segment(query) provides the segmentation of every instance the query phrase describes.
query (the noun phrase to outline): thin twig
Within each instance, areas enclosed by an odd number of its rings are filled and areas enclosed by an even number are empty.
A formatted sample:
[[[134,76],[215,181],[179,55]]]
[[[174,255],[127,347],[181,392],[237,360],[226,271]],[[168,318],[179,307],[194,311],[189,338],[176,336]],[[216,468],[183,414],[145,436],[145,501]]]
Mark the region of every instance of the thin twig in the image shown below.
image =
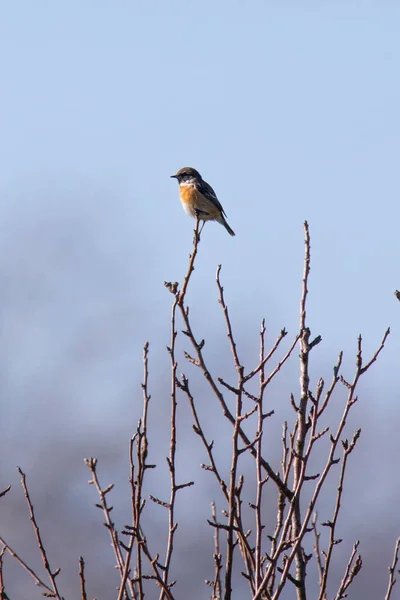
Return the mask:
[[[392,564],[389,568],[389,579],[387,591],[385,596],[385,600],[390,600],[391,594],[393,589],[396,582],[395,574],[399,556],[400,542],[400,536],[396,541],[394,551],[393,559]]]
[[[189,267],[183,283],[182,288],[177,298],[178,304],[182,305],[184,301],[187,289],[188,284],[192,273],[194,269],[194,263],[197,253],[198,249],[198,245],[200,242],[200,238],[199,227],[200,221],[197,217],[194,233],[193,245],[193,249],[192,253],[189,258]]]
[[[176,386],[177,388],[176,379],[177,362],[175,358],[175,342],[177,334],[175,322],[176,320],[176,309],[179,302],[183,302],[192,271],[194,270],[194,260],[197,253],[197,245],[200,239],[198,233],[199,219],[197,219],[194,234],[194,247],[190,258],[188,271],[180,295],[176,296],[172,306],[171,319],[171,342],[168,351],[170,356],[171,368],[171,406],[170,429],[170,446],[169,455],[167,461],[170,477],[170,497],[168,505],[168,536],[165,560],[165,565],[163,571],[163,580],[166,587],[168,587],[168,578],[171,565],[172,556],[174,545],[174,537],[178,524],[175,520],[175,502],[177,490],[176,477],[176,461],[175,463],[177,438],[176,429],[176,415],[177,409]],[[160,600],[164,598],[164,592],[161,590]]]
[[[220,551],[219,534],[219,529],[215,527],[214,538],[214,553],[213,557],[214,561],[214,578],[212,587],[213,589],[212,600],[220,600],[222,592],[221,578],[222,562],[222,556]],[[212,517],[212,521],[217,524],[216,515],[216,509],[214,501],[211,504]]]
[[[187,396],[191,408],[195,423],[193,426],[194,431],[201,439],[207,454],[210,464],[209,466],[201,465],[207,470],[211,470],[214,474],[219,484],[226,501],[228,498],[228,494],[227,485],[220,474],[215,460],[213,454],[213,442],[208,443],[199,419],[193,396],[190,390],[189,381],[183,373],[181,377],[181,382],[178,384],[180,388]]]
[[[197,355],[197,365],[202,371],[213,392],[217,398],[221,406],[224,416],[229,420],[233,427],[235,427],[235,417],[231,412],[209,369],[208,368],[202,350],[204,344],[197,342],[190,323],[188,309],[186,309],[183,302],[179,301],[178,303],[185,326],[184,333],[190,340]],[[293,494],[286,484],[282,481],[280,477],[263,457],[260,458],[263,469],[264,469],[270,478],[287,498],[291,499]],[[293,350],[298,337],[292,346],[290,350],[268,379],[269,381],[275,375],[283,364],[289,357],[292,350]],[[238,434],[245,445],[250,445],[250,440],[240,425],[238,428]],[[180,298],[181,296],[177,291],[175,285],[166,283],[166,287]],[[249,448],[250,454],[255,458],[256,452],[254,448]]]
[[[344,479],[348,459],[350,454],[354,448],[362,430],[358,429],[354,434],[352,442],[349,445],[348,442],[342,442],[343,450],[343,457],[340,470],[339,481],[337,489],[336,501],[332,520],[323,524],[328,527],[330,531],[329,536],[328,549],[325,556],[325,562],[322,580],[320,585],[319,600],[324,600],[326,592],[327,582],[334,547],[339,543],[339,540],[335,539],[335,532],[338,519],[343,491]]]
[[[308,279],[310,271],[311,250],[308,224],[305,220],[304,227],[305,240],[304,270],[302,284],[302,292],[300,304],[300,393],[300,403],[297,412],[297,420],[296,451],[293,464],[293,488],[298,490],[302,487],[304,472],[304,457],[305,441],[308,429],[306,421],[307,404],[309,399],[309,375],[310,331],[306,325],[306,305],[308,290]],[[300,543],[294,557],[296,572],[295,578],[297,582],[296,593],[298,600],[306,600],[305,580],[306,574],[306,563],[304,551]],[[301,530],[302,518],[301,520],[300,493],[293,500],[293,510],[291,524],[291,537],[297,538]]]
[[[317,524],[318,514],[319,513],[315,512],[312,521],[312,526],[314,534],[314,552],[316,557],[319,579],[320,590],[321,588],[323,579],[324,569],[322,562],[320,547],[320,534],[317,529]]]
[[[339,424],[335,436],[331,435],[331,446],[325,466],[317,482],[311,499],[306,510],[301,529],[297,537],[293,542],[292,549],[286,560],[279,585],[272,599],[277,600],[284,586],[291,565],[296,552],[304,536],[307,532],[309,522],[315,508],[316,502],[329,472],[333,466],[338,462],[334,457],[339,442],[350,410],[355,402],[355,390],[361,375],[362,363],[360,359],[361,353],[361,344],[359,341],[356,362],[356,369],[352,384],[348,384],[348,392],[347,401]],[[317,438],[310,438],[308,446],[303,463],[303,473],[304,473],[311,450]],[[352,571],[353,574],[349,585],[361,568],[361,557],[357,562],[357,568]],[[284,541],[289,524],[284,526],[282,534]],[[258,600],[262,591],[259,587],[258,594],[254,596],[253,600]],[[295,490],[294,497],[297,497],[301,490],[301,486]],[[268,568],[263,580],[268,580],[269,572]],[[288,517],[291,515],[293,504],[292,502]],[[304,480],[304,474],[300,477],[300,481]],[[387,331],[382,339],[386,340]],[[277,552],[282,550],[278,547]]]
[[[24,493],[28,506],[30,518],[32,524],[39,549],[45,570],[49,578],[54,596],[57,600],[62,600],[56,581],[56,577],[60,572],[60,568],[53,572],[51,569],[45,548],[43,544],[39,528],[35,517],[34,510],[26,483],[26,475],[18,466],[17,469],[21,477],[21,482],[24,492]]]
[[[0,542],[7,551],[20,565],[31,577],[39,587],[40,587],[51,597],[54,592],[48,585],[44,583],[36,573],[27,564],[5,541],[1,536],[0,538]]]
[[[177,399],[176,391],[177,385],[177,379],[176,375],[177,363],[175,356],[175,343],[177,335],[176,326],[176,310],[179,305],[182,314],[188,316],[184,308],[184,302],[191,275],[194,270],[194,264],[200,241],[200,233],[199,228],[200,220],[197,216],[194,233],[192,253],[189,258],[189,264],[187,272],[184,279],[181,291],[179,292],[176,285],[169,283],[165,283],[166,287],[174,294],[175,298],[172,306],[171,319],[171,338],[170,347],[167,348],[170,356],[171,366],[171,386],[170,449],[167,461],[170,477],[170,497],[169,502],[162,504],[168,509],[168,536],[165,563],[163,569],[163,578],[164,586],[160,595],[160,600],[163,600],[165,593],[164,589],[171,587],[174,583],[168,583],[168,578],[171,565],[172,556],[174,545],[174,538],[178,525],[175,521],[175,505],[176,495],[178,491],[186,487],[193,485],[193,482],[178,485],[176,482],[176,462],[175,464],[177,442],[176,425]]]
[[[362,567],[362,561],[361,556],[357,554],[357,550],[359,545],[359,540],[354,545],[350,557],[346,566],[345,573],[340,585],[337,593],[334,600],[342,600],[347,597],[346,591],[349,587],[361,569]]]
[[[263,418],[263,400],[265,388],[263,384],[265,376],[265,366],[268,356],[272,356],[284,336],[284,330],[281,331],[281,335],[275,343],[273,348],[265,358],[265,320],[263,319],[261,324],[260,337],[260,358],[259,369],[254,370],[255,375],[259,370],[259,395],[257,405],[257,433],[259,437],[256,447],[256,458],[255,462],[257,486],[256,489],[255,514],[255,527],[256,531],[255,554],[255,567],[254,580],[255,590],[259,587],[262,577],[262,536],[264,527],[262,523],[261,511],[262,507],[262,498],[263,488],[266,481],[262,475],[261,459],[262,453],[262,436],[264,419]]]
[[[297,461],[297,470],[289,509],[280,532],[279,542],[274,542],[275,551],[268,558],[268,563],[263,578],[252,599],[259,600],[266,590],[271,591],[270,586],[279,557],[285,552],[283,559],[279,584],[271,596],[273,600],[277,600],[288,580],[295,585],[297,596],[303,598],[305,593],[305,568],[309,558],[302,549],[302,540],[309,531],[309,523],[318,498],[330,470],[338,461],[335,455],[350,410],[356,401],[355,392],[360,377],[369,369],[384,347],[389,331],[385,332],[381,344],[370,361],[363,366],[361,346],[361,338],[359,338],[356,359],[356,368],[352,383],[346,382],[341,378],[348,390],[347,401],[335,435],[331,435],[331,445],[323,472],[311,479],[317,479],[314,490],[302,518],[298,510],[301,491],[306,480],[306,470],[311,451],[315,443],[326,432],[326,428],[318,433],[316,427],[319,403],[324,383],[319,379],[315,399],[311,394],[309,386],[308,363],[308,354],[320,341],[320,336],[310,342],[310,332],[306,325],[306,310],[307,282],[309,271],[309,236],[307,224],[305,224],[305,244],[306,248],[302,296],[300,305],[301,345],[300,359],[301,363],[301,395],[298,407],[292,397],[292,403],[298,416],[290,442],[291,446],[290,455],[294,455],[293,461]],[[361,567],[361,558],[357,557],[344,584],[348,588]],[[337,381],[341,359],[341,355],[334,371],[334,379],[329,392],[330,396]],[[296,560],[296,578],[289,573],[293,560]],[[311,411],[306,419],[308,399],[312,400]],[[309,431],[307,448],[304,446]],[[296,446],[292,446],[296,434]],[[284,473],[282,481],[288,481]],[[326,406],[325,399],[322,407]]]
[[[84,560],[82,556],[80,556],[79,559],[79,576],[80,584],[81,600],[87,600],[86,586],[85,579],[84,569],[85,565]]]
[[[186,394],[191,408],[195,423],[193,427],[194,432],[199,436],[207,453],[210,465],[201,465],[202,468],[213,473],[217,480],[223,494],[225,500],[229,503],[229,495],[228,486],[220,474],[213,453],[213,441],[208,442],[201,424],[196,408],[193,396],[190,390],[189,382],[185,375],[182,374],[181,378],[181,382],[177,382],[178,387]],[[245,561],[252,554],[249,544],[243,531],[240,525],[239,519],[237,514],[235,514],[235,527],[232,527],[240,541],[241,548],[246,556]]]
[[[0,492],[0,498],[4,496],[9,492],[11,488],[11,484],[9,485],[5,488],[5,489]]]
[[[88,483],[95,486],[101,502],[95,506],[102,510],[105,518],[105,525],[109,532],[111,543],[117,563],[117,568],[122,581],[124,570],[124,566],[125,562],[122,555],[120,540],[114,523],[111,519],[110,514],[113,507],[108,505],[106,495],[113,489],[114,483],[102,489],[97,474],[97,458],[91,457],[83,460],[91,472],[92,478]],[[134,597],[134,588],[132,582],[128,579],[127,583],[132,597]]]
[[[248,375],[244,376],[244,382],[246,382],[254,377],[258,372],[262,370],[264,374],[264,367],[267,363],[275,353],[283,339],[286,337],[287,333],[286,329],[282,329],[274,344],[266,356],[261,359],[259,365],[251,371]],[[264,333],[265,331],[265,321],[263,320]],[[264,380],[264,375],[263,376],[263,382]]]
[[[264,389],[271,381],[290,357],[296,345],[300,338],[300,334],[297,334],[292,343],[289,349],[283,358],[279,361],[277,365],[270,374],[270,375],[265,378],[262,383]],[[290,498],[290,493],[289,496]]]
[[[342,350],[339,354],[337,362],[333,370],[333,376],[331,384],[325,395],[324,399],[319,409],[317,414],[318,418],[320,417],[326,408],[332,395],[336,385],[340,380],[339,374],[342,362],[343,356]]]
[[[228,492],[228,499],[229,503],[228,514],[227,546],[225,576],[225,600],[230,600],[232,592],[233,559],[235,544],[234,527],[238,526],[240,532],[238,536],[239,546],[246,569],[251,592],[253,594],[255,589],[254,582],[254,558],[253,551],[249,549],[241,519],[241,506],[240,495],[244,479],[241,475],[238,482],[238,465],[239,457],[246,449],[254,452],[256,444],[261,441],[261,428],[257,434],[254,442],[247,442],[243,448],[239,448],[239,440],[242,421],[248,418],[258,407],[257,405],[248,413],[243,413],[243,402],[244,368],[241,364],[238,353],[228,309],[225,301],[224,292],[220,279],[221,264],[217,269],[216,281],[219,293],[219,302],[223,311],[227,333],[237,377],[236,409],[232,439],[232,454]],[[261,421],[263,420],[262,409],[261,405]]]
[[[3,559],[6,549],[5,545],[1,550],[0,553],[0,600],[6,600],[7,596],[5,592],[4,578],[3,569]]]
[[[148,451],[147,418],[149,401],[151,397],[148,391],[148,363],[149,343],[145,342],[143,350],[143,381],[141,385],[143,396],[143,412],[142,417],[138,424],[137,430],[135,435],[131,440],[129,448],[129,454],[130,472],[129,479],[131,492],[132,531],[136,531],[136,535],[131,536],[128,544],[120,587],[119,591],[118,600],[122,600],[129,571],[131,558],[135,541],[136,541],[136,564],[135,581],[138,588],[138,595],[134,588],[134,599],[143,600],[144,596],[142,570],[142,552],[143,548],[140,518],[145,502],[142,498],[142,491],[144,475],[147,468],[154,468],[155,465],[148,465],[146,462]],[[136,439],[137,475],[135,479],[134,448],[134,443]],[[158,576],[158,570],[154,575]]]
[[[227,305],[226,305],[224,297],[224,292],[223,287],[221,283],[220,278],[221,265],[218,265],[217,269],[216,278],[217,285],[219,293],[219,302],[222,308],[224,315],[227,332],[235,367],[241,379],[243,387],[244,381],[243,368],[240,362],[237,350],[237,346],[234,338]]]
[[[235,545],[234,544],[234,534],[233,529],[235,525],[235,517],[238,511],[236,491],[238,463],[238,439],[239,435],[238,430],[240,421],[239,417],[241,413],[242,405],[241,395],[237,395],[236,406],[236,417],[234,429],[232,437],[232,454],[230,472],[230,477],[228,489],[228,498],[229,502],[228,515],[227,540],[226,549],[225,572],[225,587],[224,600],[230,600],[232,593],[232,581],[233,559]]]

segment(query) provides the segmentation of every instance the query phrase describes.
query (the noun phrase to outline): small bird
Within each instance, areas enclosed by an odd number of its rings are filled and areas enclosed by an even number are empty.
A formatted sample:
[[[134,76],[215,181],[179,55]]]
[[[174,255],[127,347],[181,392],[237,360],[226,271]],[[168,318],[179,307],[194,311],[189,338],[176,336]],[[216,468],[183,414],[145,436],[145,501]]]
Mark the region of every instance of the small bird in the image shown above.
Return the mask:
[[[188,215],[203,221],[203,227],[206,220],[211,220],[216,221],[225,227],[228,232],[233,237],[235,233],[228,224],[225,218],[226,214],[213,189],[208,183],[203,180],[200,174],[196,169],[189,167],[184,167],[170,177],[178,179],[180,199],[183,207]]]

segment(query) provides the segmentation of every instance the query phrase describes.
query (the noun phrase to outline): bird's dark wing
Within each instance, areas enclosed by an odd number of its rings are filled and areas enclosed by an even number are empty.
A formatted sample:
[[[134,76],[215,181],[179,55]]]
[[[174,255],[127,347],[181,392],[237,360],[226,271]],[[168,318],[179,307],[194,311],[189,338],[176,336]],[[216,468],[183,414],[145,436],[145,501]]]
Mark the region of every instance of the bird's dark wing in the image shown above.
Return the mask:
[[[218,199],[214,190],[208,183],[202,180],[198,182],[197,181],[196,186],[197,190],[213,203],[221,212],[225,216],[226,216],[225,212],[221,204]]]

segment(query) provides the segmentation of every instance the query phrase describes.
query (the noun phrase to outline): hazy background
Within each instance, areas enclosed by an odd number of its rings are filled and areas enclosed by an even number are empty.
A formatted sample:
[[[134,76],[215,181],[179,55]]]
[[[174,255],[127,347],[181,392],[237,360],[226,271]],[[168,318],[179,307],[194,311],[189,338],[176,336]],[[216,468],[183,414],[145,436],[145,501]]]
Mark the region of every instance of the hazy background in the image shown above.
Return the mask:
[[[114,517],[120,527],[129,520],[127,449],[141,411],[142,344],[150,341],[152,458],[160,467],[149,478],[149,492],[166,498],[169,404],[169,317],[172,296],[163,287],[164,280],[182,280],[191,246],[193,222],[185,215],[178,200],[177,184],[168,177],[183,165],[194,165],[216,190],[237,235],[233,239],[217,224],[207,224],[188,298],[197,332],[207,340],[207,357],[215,364],[215,375],[233,376],[214,280],[216,265],[223,263],[222,278],[243,362],[249,369],[257,359],[259,322],[265,316],[271,343],[284,325],[293,336],[297,328],[303,253],[303,220],[309,220],[312,238],[312,265],[308,314],[313,333],[324,338],[315,352],[312,376],[329,378],[339,349],[345,350],[344,374],[352,373],[357,335],[362,332],[366,357],[373,352],[388,324],[393,330],[383,355],[364,380],[347,434],[362,425],[362,438],[351,461],[339,535],[347,540],[337,551],[338,581],[354,539],[360,539],[365,566],[353,589],[352,598],[383,597],[395,538],[400,534],[398,462],[400,307],[392,293],[400,284],[399,258],[400,42],[400,5],[393,1],[357,1],[153,2],[104,1],[4,2],[0,6],[1,115],[0,150],[0,314],[1,323],[0,490],[12,482],[12,491],[0,501],[0,532],[14,548],[40,568],[15,465],[24,468],[53,567],[64,567],[58,581],[66,598],[77,597],[77,558],[85,554],[89,596],[104,600],[115,596],[114,563],[100,512],[92,506],[97,499],[82,458],[97,455],[102,483],[116,482]],[[210,595],[203,579],[212,577],[212,534],[205,523],[211,498],[220,499],[210,476],[198,468],[205,457],[190,428],[192,421],[183,397],[179,405],[180,440],[179,479],[196,479],[196,486],[179,495],[177,547],[173,573],[179,578],[177,597],[206,598]],[[268,398],[278,414],[269,425],[278,435],[288,391],[299,392],[296,355]],[[185,339],[179,347],[179,368],[193,378],[211,435],[219,435],[221,418],[199,374],[182,360]],[[12,599],[41,597],[29,579],[5,560],[5,587]],[[222,460],[229,458],[229,430],[221,429],[218,450]],[[166,527],[166,513],[157,508],[148,529]]]

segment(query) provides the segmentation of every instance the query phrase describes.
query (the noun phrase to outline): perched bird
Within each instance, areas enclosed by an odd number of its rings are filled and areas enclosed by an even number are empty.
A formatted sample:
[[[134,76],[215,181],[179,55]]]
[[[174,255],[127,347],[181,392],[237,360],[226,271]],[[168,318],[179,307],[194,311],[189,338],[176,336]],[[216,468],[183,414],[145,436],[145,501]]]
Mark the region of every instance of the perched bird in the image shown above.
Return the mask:
[[[189,167],[184,167],[171,177],[177,179],[179,184],[179,192],[182,205],[187,214],[204,222],[210,220],[216,221],[225,227],[228,232],[232,237],[236,234],[230,227],[225,219],[226,215],[220,202],[211,186],[203,180],[200,174],[196,169]]]

